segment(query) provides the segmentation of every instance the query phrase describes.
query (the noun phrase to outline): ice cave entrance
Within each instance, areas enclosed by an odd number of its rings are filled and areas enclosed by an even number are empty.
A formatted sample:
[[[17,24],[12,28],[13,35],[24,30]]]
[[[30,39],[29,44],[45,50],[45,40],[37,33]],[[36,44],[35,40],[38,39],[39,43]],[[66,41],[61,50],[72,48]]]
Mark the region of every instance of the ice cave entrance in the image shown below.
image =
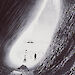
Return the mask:
[[[36,6],[34,10],[34,13],[36,13],[36,11],[38,12],[35,17],[30,24],[30,25],[25,32],[23,29],[23,31],[18,38],[14,43],[10,50],[10,52],[9,52],[7,57],[8,59],[7,64],[11,67],[15,67],[17,68],[21,66],[22,65],[24,65],[28,67],[29,68],[35,67],[38,63],[40,63],[45,55],[46,52],[49,46],[54,33],[56,27],[59,19],[60,13],[59,15],[60,9],[60,5],[59,1],[61,0],[42,0],[42,2],[43,3],[39,4],[39,10],[37,11],[38,3]],[[9,61],[10,63],[10,64],[8,63]],[[37,0],[39,1],[41,0]],[[33,13],[32,11],[31,13]]]

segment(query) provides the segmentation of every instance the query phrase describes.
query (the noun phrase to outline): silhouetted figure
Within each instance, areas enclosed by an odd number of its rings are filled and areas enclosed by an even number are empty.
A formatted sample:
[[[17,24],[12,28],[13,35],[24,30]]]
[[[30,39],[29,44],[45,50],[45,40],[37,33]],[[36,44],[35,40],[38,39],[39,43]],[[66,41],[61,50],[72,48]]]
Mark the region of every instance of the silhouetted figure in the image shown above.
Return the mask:
[[[36,59],[36,54],[35,52],[34,58]]]
[[[26,61],[26,56],[27,50],[25,50],[24,61],[25,63]]]
[[[26,49],[25,51],[27,51]]]
[[[31,43],[35,43],[33,42],[31,41]]]
[[[26,55],[24,55],[24,60],[22,61],[26,62]]]

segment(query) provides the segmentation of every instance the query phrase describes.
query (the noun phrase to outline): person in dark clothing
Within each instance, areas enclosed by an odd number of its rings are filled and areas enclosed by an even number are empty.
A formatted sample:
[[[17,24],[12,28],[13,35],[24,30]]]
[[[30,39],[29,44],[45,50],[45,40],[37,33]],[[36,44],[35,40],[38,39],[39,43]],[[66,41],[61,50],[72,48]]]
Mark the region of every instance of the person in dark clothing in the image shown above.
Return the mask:
[[[36,59],[37,55],[35,52],[34,58]]]

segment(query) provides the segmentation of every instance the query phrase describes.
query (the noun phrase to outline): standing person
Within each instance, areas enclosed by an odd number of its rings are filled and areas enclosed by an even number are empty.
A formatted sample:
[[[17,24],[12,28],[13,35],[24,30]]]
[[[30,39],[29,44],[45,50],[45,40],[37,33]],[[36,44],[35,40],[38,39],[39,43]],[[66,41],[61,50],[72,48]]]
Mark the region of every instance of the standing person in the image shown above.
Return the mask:
[[[37,54],[35,52],[34,56],[35,60],[37,58]]]

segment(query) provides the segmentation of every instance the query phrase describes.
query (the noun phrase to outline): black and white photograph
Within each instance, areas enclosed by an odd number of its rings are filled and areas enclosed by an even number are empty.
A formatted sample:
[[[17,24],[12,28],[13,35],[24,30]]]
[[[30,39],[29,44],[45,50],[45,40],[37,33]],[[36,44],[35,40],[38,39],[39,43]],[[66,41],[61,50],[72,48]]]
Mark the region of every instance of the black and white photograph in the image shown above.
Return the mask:
[[[0,75],[75,75],[75,0],[0,0]]]

